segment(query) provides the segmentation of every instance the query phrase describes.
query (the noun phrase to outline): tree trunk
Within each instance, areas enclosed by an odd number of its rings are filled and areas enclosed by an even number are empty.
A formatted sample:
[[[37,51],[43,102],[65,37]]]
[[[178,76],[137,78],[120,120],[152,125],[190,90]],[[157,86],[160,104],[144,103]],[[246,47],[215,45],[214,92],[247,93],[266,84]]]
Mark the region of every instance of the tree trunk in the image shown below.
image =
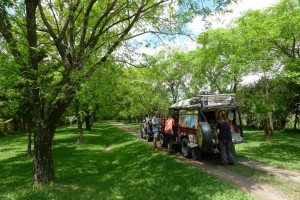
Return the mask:
[[[77,98],[75,101],[75,114],[77,118],[78,135],[78,144],[81,144],[83,141],[83,133],[82,124],[83,124],[80,116],[79,109],[79,101]]]
[[[31,149],[32,139],[31,140],[32,136],[32,128],[30,123],[28,123],[28,141],[27,152],[27,156],[30,157],[31,157],[32,153]]]
[[[271,111],[269,114],[269,126],[270,130],[269,128],[270,132],[270,135],[273,136],[274,132],[273,120],[272,113]]]
[[[54,132],[55,132],[54,124],[46,124],[45,120],[36,119],[35,121],[34,140],[34,156],[33,160],[34,166],[33,172],[34,176],[34,182],[37,183],[44,183],[49,182],[54,180],[55,176],[55,175],[52,158],[52,148],[51,144]]]
[[[20,118],[20,133],[25,134],[26,132],[26,123],[23,116]]]
[[[28,51],[29,59],[29,63],[30,71],[33,71],[37,73],[26,73],[28,77],[31,81],[30,97],[34,112],[34,119],[35,117],[34,126],[34,146],[33,169],[33,178],[35,183],[41,183],[53,181],[55,176],[52,159],[51,147],[51,143],[54,136],[55,128],[57,124],[53,122],[59,119],[57,118],[50,118],[50,110],[49,106],[45,106],[45,104],[41,96],[39,83],[37,74],[39,70],[39,61],[37,47],[38,49],[37,34],[36,9],[40,0],[25,0],[26,14],[27,39],[29,47]]]
[[[299,113],[299,109],[297,106],[295,116],[294,126],[294,130],[298,129],[297,128],[297,124],[299,123],[298,111]]]
[[[83,124],[81,119],[79,116],[77,119],[78,133],[78,144],[81,144],[83,141],[83,133],[82,124]]]
[[[91,115],[89,113],[89,111],[85,117],[86,130],[89,131],[91,130]]]
[[[269,124],[267,118],[265,118],[264,121],[264,129],[266,141],[270,141],[271,137],[271,134]]]

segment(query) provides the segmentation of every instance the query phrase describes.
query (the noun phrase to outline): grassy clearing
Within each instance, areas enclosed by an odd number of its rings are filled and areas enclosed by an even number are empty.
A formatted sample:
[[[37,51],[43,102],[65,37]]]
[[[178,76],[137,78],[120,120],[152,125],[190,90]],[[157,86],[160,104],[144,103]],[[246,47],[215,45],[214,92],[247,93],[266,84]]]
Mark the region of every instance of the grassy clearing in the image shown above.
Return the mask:
[[[240,144],[236,145],[236,150],[238,155],[249,158],[253,160],[278,166],[278,167],[295,170],[300,172],[300,135],[293,132],[285,132],[281,131],[279,132],[275,132],[270,142],[266,142],[264,137],[264,133],[261,131],[244,131],[244,138],[246,139],[247,143]]]
[[[0,138],[0,178],[1,182],[0,189],[0,199],[95,199],[244,199],[254,199],[249,194],[245,193],[213,176],[195,167],[187,165],[164,152],[158,151],[153,151],[150,146],[140,141],[133,136],[110,125],[104,124],[96,124],[93,130],[84,134],[84,144],[80,145],[76,144],[77,137],[75,128],[60,129],[55,136],[53,144],[53,154],[54,164],[56,171],[56,180],[52,183],[40,186],[32,186],[32,159],[26,158],[26,136],[13,136]]]

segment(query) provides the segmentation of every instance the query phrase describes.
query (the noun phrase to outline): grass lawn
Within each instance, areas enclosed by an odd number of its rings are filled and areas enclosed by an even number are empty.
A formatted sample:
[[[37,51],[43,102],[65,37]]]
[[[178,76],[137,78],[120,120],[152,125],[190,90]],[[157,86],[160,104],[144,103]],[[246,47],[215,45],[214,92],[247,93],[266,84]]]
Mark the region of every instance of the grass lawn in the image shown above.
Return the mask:
[[[36,199],[40,200],[47,199],[134,199],[227,199],[254,199],[250,195],[195,167],[186,164],[169,155],[165,152],[155,151],[148,145],[142,142],[137,138],[127,133],[108,124],[103,123],[95,124],[95,126],[92,131],[84,133],[84,144],[76,145],[77,137],[76,128],[63,128],[58,130],[53,142],[53,155],[54,165],[56,172],[56,180],[52,183],[44,185],[32,185],[32,159],[26,158],[26,136],[9,136],[0,138],[0,199]]]
[[[247,143],[240,144],[236,145],[236,151],[238,155],[252,159],[258,161],[275,165],[281,167],[281,168],[292,169],[300,172],[300,134],[295,133],[291,132],[287,132],[279,131],[275,132],[270,142],[266,142],[264,136],[264,131],[244,131],[244,137]]]
[[[126,122],[120,122],[122,123],[137,130],[140,130],[141,128],[141,123],[134,122],[130,123]]]

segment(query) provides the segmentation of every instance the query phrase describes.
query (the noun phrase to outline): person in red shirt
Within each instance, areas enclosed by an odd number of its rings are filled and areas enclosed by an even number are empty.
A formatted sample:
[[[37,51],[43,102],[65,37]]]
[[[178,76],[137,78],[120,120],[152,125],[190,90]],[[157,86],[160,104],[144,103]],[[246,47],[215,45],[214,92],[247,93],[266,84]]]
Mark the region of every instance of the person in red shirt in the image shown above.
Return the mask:
[[[167,135],[168,141],[168,152],[171,153],[172,151],[173,141],[174,137],[174,133],[173,129],[175,124],[175,122],[173,118],[171,113],[170,113],[168,118],[165,123],[165,127],[164,130]]]

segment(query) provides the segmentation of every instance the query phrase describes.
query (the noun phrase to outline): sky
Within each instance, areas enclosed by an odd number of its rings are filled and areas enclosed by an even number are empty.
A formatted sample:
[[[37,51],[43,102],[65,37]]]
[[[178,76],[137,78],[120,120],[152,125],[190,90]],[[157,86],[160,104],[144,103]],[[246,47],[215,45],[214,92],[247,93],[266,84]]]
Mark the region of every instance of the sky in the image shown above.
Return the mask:
[[[233,20],[238,17],[242,15],[242,13],[248,10],[264,9],[273,5],[279,2],[279,0],[239,0],[238,3],[231,4],[228,8],[233,12],[223,14],[219,14],[211,16],[207,19],[211,22],[211,28],[225,27]],[[169,47],[183,47],[187,50],[191,50],[196,49],[197,43],[188,38],[183,39],[182,37],[178,37],[178,38],[171,42],[167,42]],[[205,30],[205,22],[200,19],[202,18],[198,17],[186,26],[196,35],[199,34]],[[143,47],[139,51],[149,55],[154,55],[166,46],[159,48],[154,49],[150,48]],[[243,78],[242,84],[248,84],[252,82],[256,81],[261,77],[258,75],[251,75]]]
[[[232,10],[232,12],[223,14],[219,14],[211,16],[207,19],[212,23],[212,28],[223,27],[224,27],[229,24],[232,20],[240,16],[244,12],[251,9],[253,10],[258,9],[263,9],[273,5],[274,4],[278,3],[279,0],[239,0],[238,3],[231,4],[228,8],[228,9]],[[178,46],[182,47],[184,46],[187,50],[191,50],[195,49],[197,45],[195,41],[193,41],[186,37],[178,37],[178,38],[171,42],[166,42],[169,46],[174,47],[178,47]],[[192,22],[187,25],[187,28],[191,30],[193,34],[197,35],[204,31],[205,29],[205,22],[200,19],[202,18],[198,17],[192,21]],[[157,48],[155,49],[143,47],[139,51],[149,55],[153,55],[165,47]]]
[[[228,8],[228,9],[232,11],[224,14],[220,14],[214,15],[208,18],[208,21],[210,21],[212,25],[211,26],[212,28],[225,27],[233,20],[236,18],[240,17],[245,11],[250,10],[264,9],[273,5],[279,2],[279,0],[239,0],[238,3],[231,4]],[[191,30],[197,35],[204,31],[205,29],[205,23],[202,21],[200,17],[196,17],[192,22],[188,24],[188,28]],[[193,43],[193,45],[190,45],[191,41],[185,41],[189,44],[188,46],[190,50],[194,49],[196,47],[196,43]]]
[[[233,11],[230,13],[215,15],[209,18],[209,21],[212,22],[212,28],[223,27],[224,27],[229,24],[232,20],[240,16],[244,12],[251,9],[254,10],[259,9],[263,9],[273,5],[274,4],[278,2],[278,0],[239,0],[238,3],[231,4],[228,8],[228,9]],[[202,22],[199,16],[198,18],[194,19],[194,21],[188,25],[189,29],[193,30],[194,32],[199,34],[200,33],[204,30],[204,22]]]

